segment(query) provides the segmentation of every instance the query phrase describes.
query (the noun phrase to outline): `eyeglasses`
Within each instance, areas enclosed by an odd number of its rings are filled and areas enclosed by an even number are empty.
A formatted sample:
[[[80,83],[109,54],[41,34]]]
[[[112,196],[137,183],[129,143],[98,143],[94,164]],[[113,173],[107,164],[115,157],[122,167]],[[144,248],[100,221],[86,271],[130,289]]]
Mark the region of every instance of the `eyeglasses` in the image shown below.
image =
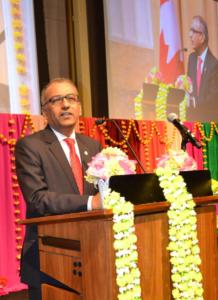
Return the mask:
[[[59,106],[63,104],[64,99],[66,99],[68,103],[68,104],[72,105],[80,102],[79,97],[78,95],[70,94],[66,94],[68,95],[60,96],[55,96],[49,99],[42,104],[42,106],[44,106],[49,103],[54,106]]]
[[[202,31],[197,30],[193,28],[190,28],[189,32],[193,34],[195,33],[198,34],[202,34]]]

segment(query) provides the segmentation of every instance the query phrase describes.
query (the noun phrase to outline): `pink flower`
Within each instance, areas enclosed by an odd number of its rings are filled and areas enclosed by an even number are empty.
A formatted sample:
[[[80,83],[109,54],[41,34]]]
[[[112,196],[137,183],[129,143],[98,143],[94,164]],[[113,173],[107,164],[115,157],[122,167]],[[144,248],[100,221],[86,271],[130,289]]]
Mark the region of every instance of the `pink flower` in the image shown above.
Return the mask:
[[[170,159],[174,159],[178,164],[180,166],[179,170],[182,171],[186,171],[197,170],[197,164],[195,160],[185,152],[181,150],[176,151],[170,150],[169,153],[163,155],[159,158],[157,160],[157,166],[160,167],[166,167],[167,164]]]
[[[92,158],[91,162],[88,163],[88,168],[86,172],[87,175],[85,177],[87,181],[93,183],[97,183],[99,179],[107,180],[110,176],[116,175],[127,174],[134,174],[135,172],[135,168],[136,162],[133,160],[129,160],[128,156],[121,150],[119,148],[113,147],[108,147],[104,149],[99,153]]]
[[[133,174],[136,172],[132,169],[131,169],[129,161],[124,160],[120,160],[119,162],[120,166],[124,169],[126,175],[127,174]]]

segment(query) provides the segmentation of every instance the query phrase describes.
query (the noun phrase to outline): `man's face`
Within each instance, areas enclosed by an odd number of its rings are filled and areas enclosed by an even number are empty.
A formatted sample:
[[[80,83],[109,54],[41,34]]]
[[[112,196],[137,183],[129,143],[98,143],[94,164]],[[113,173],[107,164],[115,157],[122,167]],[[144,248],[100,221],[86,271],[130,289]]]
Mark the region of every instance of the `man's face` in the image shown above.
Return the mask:
[[[189,35],[193,49],[199,51],[197,50],[201,50],[204,47],[205,37],[204,33],[202,31],[201,25],[199,21],[199,20],[194,19],[192,22],[191,27],[189,33]]]
[[[69,101],[65,98],[61,99],[63,100],[57,101],[52,103],[52,100],[43,106],[43,114],[47,120],[48,124],[56,130],[61,133],[65,135],[70,135],[72,132],[81,114],[81,106],[80,102],[75,102]],[[50,99],[58,99],[57,95],[58,96],[63,96],[70,95],[78,97],[78,92],[75,86],[72,85],[68,82],[53,82],[47,89],[45,93],[45,103]]]

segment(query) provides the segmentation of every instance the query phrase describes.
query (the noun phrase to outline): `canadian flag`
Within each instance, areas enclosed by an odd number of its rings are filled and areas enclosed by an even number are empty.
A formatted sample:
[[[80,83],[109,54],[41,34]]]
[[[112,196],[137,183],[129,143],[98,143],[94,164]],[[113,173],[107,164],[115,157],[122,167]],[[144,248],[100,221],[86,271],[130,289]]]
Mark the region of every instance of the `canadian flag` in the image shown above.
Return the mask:
[[[162,74],[164,82],[169,83],[174,83],[178,76],[184,73],[184,61],[183,57],[184,57],[183,51],[181,47],[181,43],[180,34],[176,12],[175,7],[173,0],[160,0],[160,54],[159,69]]]

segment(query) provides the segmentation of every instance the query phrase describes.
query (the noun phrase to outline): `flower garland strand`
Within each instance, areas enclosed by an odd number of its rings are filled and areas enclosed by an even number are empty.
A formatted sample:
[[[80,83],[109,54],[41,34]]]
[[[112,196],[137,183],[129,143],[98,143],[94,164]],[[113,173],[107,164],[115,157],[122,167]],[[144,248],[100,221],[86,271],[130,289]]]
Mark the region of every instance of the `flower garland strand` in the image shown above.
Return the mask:
[[[119,300],[141,300],[140,272],[138,266],[138,253],[136,244],[137,238],[135,232],[134,219],[133,204],[125,201],[125,198],[120,196],[120,194],[114,191],[110,192],[109,188],[104,198],[104,207],[107,209],[112,209],[113,215],[113,225],[114,239],[115,259],[116,275],[116,282],[119,288],[119,292],[117,296]]]
[[[143,118],[142,107],[143,91],[142,89],[141,89],[137,96],[134,99],[134,105],[135,119],[138,120],[142,120]]]
[[[192,195],[188,193],[183,177],[179,174],[179,170],[181,167],[183,161],[182,156],[176,158],[171,155],[164,167],[158,167],[156,173],[158,177],[166,199],[170,202],[170,207],[168,211],[169,227],[169,241],[168,249],[170,252],[170,261],[172,265],[171,271],[172,287],[172,294],[174,299],[189,300],[203,300],[202,274],[199,268],[201,261],[199,254],[200,252],[198,241],[196,227],[197,229],[197,222],[196,213],[194,209],[195,205]]]
[[[14,52],[17,65],[16,69],[17,77],[20,82],[18,86],[18,90],[20,98],[21,113],[26,114],[30,113],[30,108],[29,93],[29,89],[28,85],[24,83],[25,79],[28,75],[28,64],[26,52],[25,30],[24,25],[22,13],[22,0],[10,0],[11,8],[12,27],[14,40]]]
[[[160,83],[155,102],[156,116],[156,120],[166,120],[167,116],[166,118],[167,102],[167,98],[169,90],[169,85],[162,83]]]

